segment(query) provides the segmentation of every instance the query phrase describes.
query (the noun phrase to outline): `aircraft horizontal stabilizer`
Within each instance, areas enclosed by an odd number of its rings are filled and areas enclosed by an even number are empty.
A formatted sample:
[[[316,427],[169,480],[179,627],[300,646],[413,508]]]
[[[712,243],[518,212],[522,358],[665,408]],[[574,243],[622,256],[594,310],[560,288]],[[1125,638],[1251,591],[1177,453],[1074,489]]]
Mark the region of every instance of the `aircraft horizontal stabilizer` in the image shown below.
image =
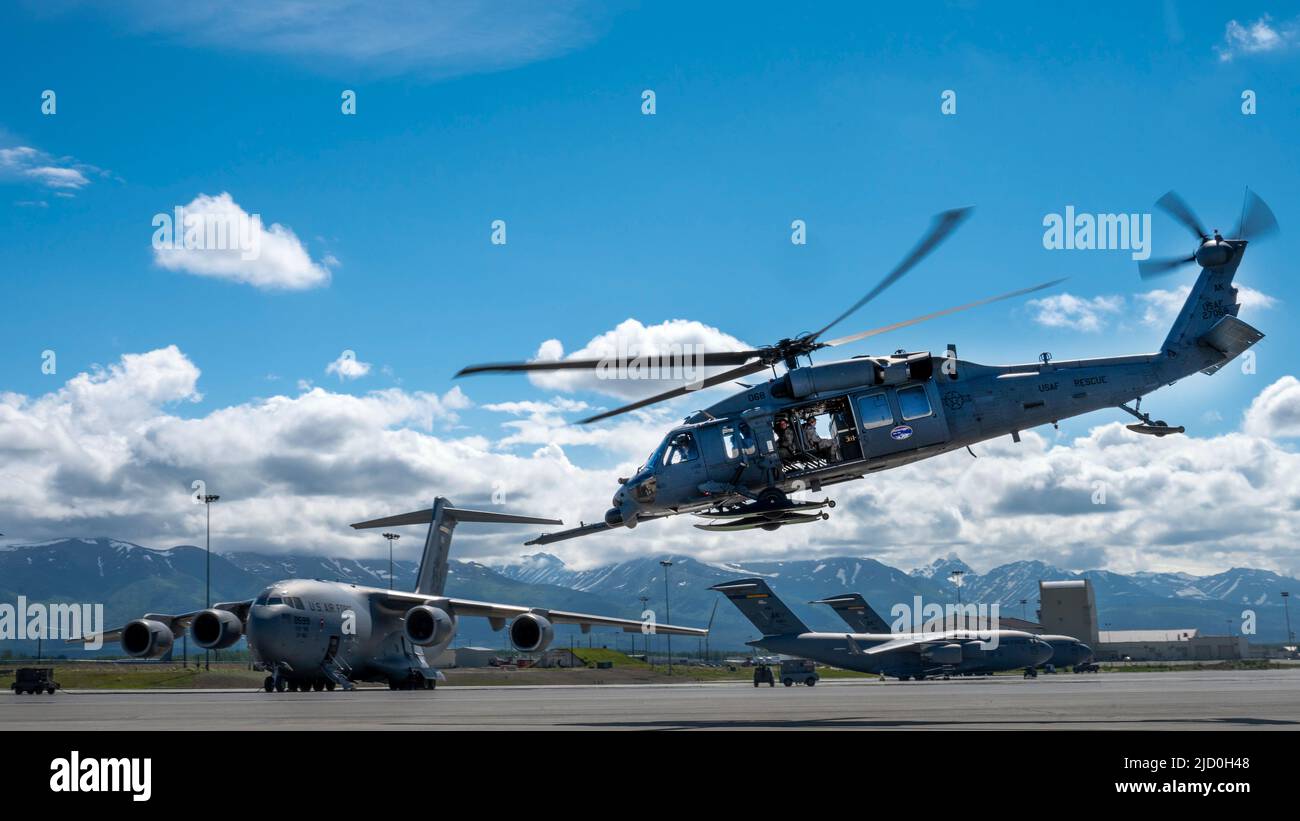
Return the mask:
[[[1199,342],[1223,354],[1223,359],[1211,366],[1201,371],[1207,375],[1215,373],[1264,337],[1264,334],[1235,316],[1225,315],[1200,337]]]
[[[563,525],[562,520],[532,517],[503,513],[453,508],[449,507],[444,509],[444,516],[449,516],[460,522],[497,523]],[[352,529],[361,529],[389,527],[418,524],[429,524],[433,518],[434,510],[430,508],[422,510],[351,524]]]

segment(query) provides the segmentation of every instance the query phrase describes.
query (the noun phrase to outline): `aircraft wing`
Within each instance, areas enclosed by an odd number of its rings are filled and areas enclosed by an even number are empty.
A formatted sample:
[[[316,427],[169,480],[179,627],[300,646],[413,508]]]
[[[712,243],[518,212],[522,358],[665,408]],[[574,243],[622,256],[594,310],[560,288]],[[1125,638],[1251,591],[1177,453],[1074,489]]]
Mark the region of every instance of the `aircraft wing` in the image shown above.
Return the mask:
[[[577,624],[586,632],[592,627],[611,627],[621,629],[625,632],[642,632],[644,621],[557,610],[452,598],[435,597],[397,591],[383,591],[379,596],[391,607],[405,609],[418,604],[431,603],[446,607],[458,616],[472,616],[502,621],[529,613],[540,615],[555,624]],[[652,624],[653,633],[703,637],[709,633],[706,629],[664,624]]]
[[[912,636],[908,636],[880,644],[858,652],[864,655],[879,655],[896,652],[919,652],[933,645],[948,643],[951,639],[940,640],[920,638]]]
[[[170,628],[174,637],[179,637],[189,626],[192,621],[202,610],[197,610],[181,614],[166,614],[146,613],[141,618],[160,622]],[[80,637],[65,639],[65,644],[88,643],[98,639],[105,642],[119,639],[126,626],[121,626],[93,634],[86,634]],[[243,621],[247,620],[248,609],[254,601],[250,599],[245,601],[216,603],[211,608],[233,612]]]

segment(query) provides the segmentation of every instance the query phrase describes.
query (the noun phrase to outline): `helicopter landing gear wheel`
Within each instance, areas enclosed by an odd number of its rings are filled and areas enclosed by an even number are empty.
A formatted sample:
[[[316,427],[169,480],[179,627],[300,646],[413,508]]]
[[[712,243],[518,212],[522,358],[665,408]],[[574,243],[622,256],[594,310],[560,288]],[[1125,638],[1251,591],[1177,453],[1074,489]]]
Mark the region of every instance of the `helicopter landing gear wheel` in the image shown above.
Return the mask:
[[[758,506],[776,508],[788,505],[789,500],[786,494],[777,488],[767,488],[759,494],[756,501]]]
[[[270,693],[274,691],[275,687],[275,682],[273,677],[268,675],[264,680],[263,685],[265,692]]]

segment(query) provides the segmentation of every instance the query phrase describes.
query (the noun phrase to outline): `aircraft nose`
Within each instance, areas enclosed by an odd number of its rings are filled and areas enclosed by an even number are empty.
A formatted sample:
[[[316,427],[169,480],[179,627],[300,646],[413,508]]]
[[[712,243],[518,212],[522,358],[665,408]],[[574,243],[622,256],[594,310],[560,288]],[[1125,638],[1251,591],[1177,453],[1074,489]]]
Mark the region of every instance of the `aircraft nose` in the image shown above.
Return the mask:
[[[1094,653],[1091,647],[1083,643],[1078,644],[1079,663],[1088,663],[1093,661]]]
[[[1035,646],[1034,650],[1035,662],[1035,666],[1047,663],[1053,657],[1053,649],[1050,644],[1040,639],[1035,639]]]

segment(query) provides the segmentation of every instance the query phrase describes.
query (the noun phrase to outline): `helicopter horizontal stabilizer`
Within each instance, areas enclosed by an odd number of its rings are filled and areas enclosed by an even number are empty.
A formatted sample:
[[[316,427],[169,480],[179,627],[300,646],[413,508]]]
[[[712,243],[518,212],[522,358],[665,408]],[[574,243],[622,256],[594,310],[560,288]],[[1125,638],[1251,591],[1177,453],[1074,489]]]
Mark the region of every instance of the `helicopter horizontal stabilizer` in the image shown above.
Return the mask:
[[[1211,366],[1201,371],[1207,375],[1215,373],[1264,337],[1263,333],[1234,316],[1224,315],[1207,332],[1200,337],[1199,342],[1223,354],[1223,359]]]

